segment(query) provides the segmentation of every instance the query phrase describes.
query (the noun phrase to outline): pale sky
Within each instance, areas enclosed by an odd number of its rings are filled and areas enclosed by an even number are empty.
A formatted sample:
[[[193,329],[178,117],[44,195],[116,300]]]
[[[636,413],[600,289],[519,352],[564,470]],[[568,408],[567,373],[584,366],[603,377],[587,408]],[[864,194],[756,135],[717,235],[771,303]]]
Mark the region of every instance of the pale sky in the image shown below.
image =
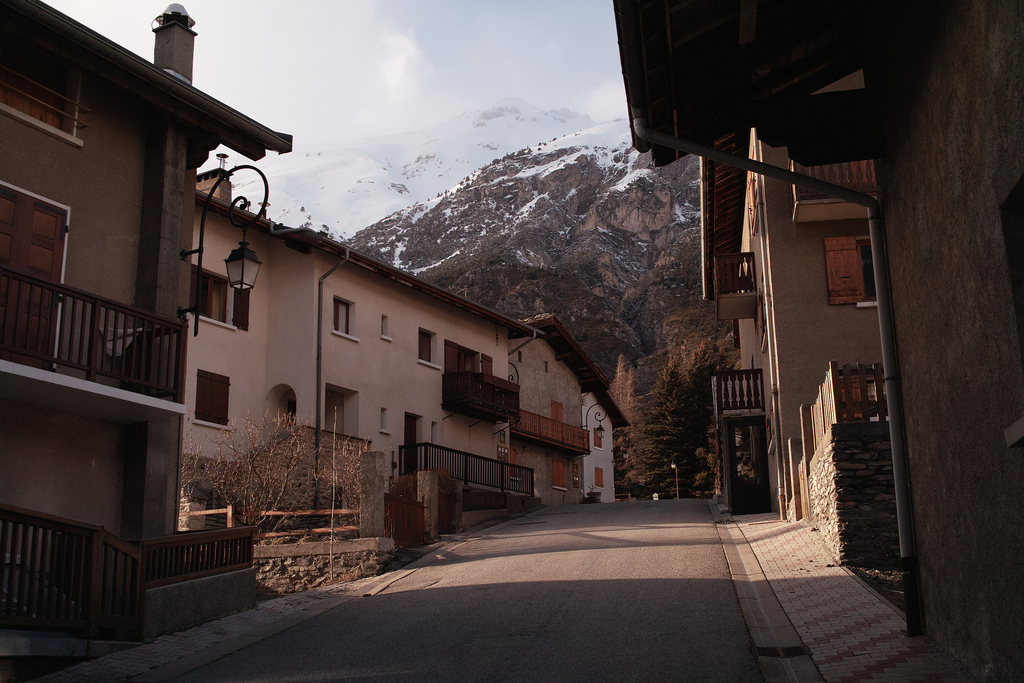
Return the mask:
[[[297,146],[381,135],[430,127],[468,111],[487,107],[512,97],[545,109],[569,108],[601,122],[627,115],[610,0],[231,0],[181,0],[196,23],[194,86],[273,129],[294,135]],[[169,0],[49,0],[50,5],[151,62],[153,50],[152,20],[169,4]]]

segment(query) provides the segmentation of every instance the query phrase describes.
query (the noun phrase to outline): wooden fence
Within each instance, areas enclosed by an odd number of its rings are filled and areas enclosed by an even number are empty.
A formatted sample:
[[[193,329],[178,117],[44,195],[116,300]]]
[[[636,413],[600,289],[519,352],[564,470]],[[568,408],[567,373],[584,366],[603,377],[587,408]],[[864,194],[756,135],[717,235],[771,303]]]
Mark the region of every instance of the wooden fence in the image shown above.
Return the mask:
[[[385,536],[394,539],[396,546],[418,546],[423,544],[425,537],[425,505],[390,493],[385,493]]]
[[[248,526],[220,530],[179,533],[171,536],[141,541],[143,557],[144,585],[147,589],[252,567],[254,527]]]
[[[810,452],[815,452],[832,424],[862,421],[887,421],[887,411],[884,384],[884,374],[882,365],[846,364],[841,369],[836,361],[831,361],[824,382],[820,385],[818,398],[810,408],[813,438],[813,448]]]

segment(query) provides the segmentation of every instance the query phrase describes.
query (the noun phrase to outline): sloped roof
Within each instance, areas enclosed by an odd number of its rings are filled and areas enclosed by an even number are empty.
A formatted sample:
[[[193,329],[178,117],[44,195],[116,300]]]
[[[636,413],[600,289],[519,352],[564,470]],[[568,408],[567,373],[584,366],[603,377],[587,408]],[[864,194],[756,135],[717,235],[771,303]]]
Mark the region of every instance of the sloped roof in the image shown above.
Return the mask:
[[[322,233],[311,230],[301,230],[293,232],[273,234],[270,230],[270,221],[262,219],[253,227],[264,234],[270,235],[284,241],[289,246],[303,252],[315,248],[335,254],[351,263],[385,278],[506,328],[510,339],[544,335],[543,331],[535,327],[505,315],[434,285],[379,260],[354,250]],[[229,203],[215,198],[210,201],[210,210],[221,215],[227,215]],[[200,206],[206,201],[207,195],[201,191],[196,191],[196,204]],[[251,219],[253,213],[235,210]],[[275,223],[278,229],[286,227]]]
[[[21,34],[45,41],[47,47],[81,68],[96,74],[205,133],[190,140],[190,156],[194,167],[205,160],[206,154],[219,144],[223,144],[253,160],[261,159],[267,151],[290,152],[292,148],[292,136],[274,131],[204,93],[187,82],[166,72],[101,35],[52,8],[35,0],[0,0],[6,20],[16,24]]]
[[[880,157],[881,153],[877,107],[871,89],[818,93],[820,89],[863,68],[863,44],[873,22],[883,21],[881,4],[855,0],[614,0],[621,63],[631,122],[639,116],[651,130],[707,145],[730,135],[745,136],[751,127],[757,127],[759,138],[773,147],[788,146],[791,158],[806,166]],[[634,146],[641,151],[653,150],[654,161],[661,166],[678,159],[683,153],[641,140],[634,131]]]
[[[524,322],[543,331],[545,340],[556,353],[556,359],[566,364],[576,375],[584,392],[591,392],[596,395],[600,404],[605,408],[614,427],[627,427],[629,423],[609,393],[609,382],[578,343],[572,335],[553,314],[545,313],[528,318]]]

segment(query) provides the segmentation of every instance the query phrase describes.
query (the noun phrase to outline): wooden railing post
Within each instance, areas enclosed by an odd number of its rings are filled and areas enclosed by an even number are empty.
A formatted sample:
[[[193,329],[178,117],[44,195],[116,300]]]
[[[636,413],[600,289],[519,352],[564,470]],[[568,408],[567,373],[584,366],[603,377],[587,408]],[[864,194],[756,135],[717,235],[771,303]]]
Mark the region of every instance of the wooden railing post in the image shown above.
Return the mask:
[[[226,528],[234,528],[234,505],[229,503],[226,508]]]

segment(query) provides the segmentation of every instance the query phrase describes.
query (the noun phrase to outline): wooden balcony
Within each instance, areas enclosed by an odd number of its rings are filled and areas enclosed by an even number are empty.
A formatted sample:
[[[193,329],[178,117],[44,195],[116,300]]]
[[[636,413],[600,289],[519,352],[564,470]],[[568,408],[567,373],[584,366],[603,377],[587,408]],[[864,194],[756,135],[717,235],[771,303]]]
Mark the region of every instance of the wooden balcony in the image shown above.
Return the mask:
[[[460,372],[445,372],[442,377],[442,407],[447,410],[484,420],[499,422],[514,420],[519,414],[519,385],[486,373],[462,371]]]
[[[752,252],[715,255],[715,290],[716,312],[718,320],[730,320],[754,318],[757,312],[758,298],[754,256]]]
[[[532,496],[534,489],[534,469],[429,443],[419,443],[400,446],[399,473],[404,475],[423,470],[443,470],[448,472],[452,478],[459,479],[468,484],[490,487],[500,491]]]
[[[716,373],[713,377],[713,389],[714,407],[716,418],[728,415],[748,415],[763,414],[765,410],[764,394],[762,373],[761,369],[723,371]]]
[[[168,319],[67,286],[42,280],[8,269],[0,268],[0,359],[102,383],[143,395],[181,402],[184,382],[185,325],[177,320]]]
[[[814,178],[860,192],[877,195],[877,183],[874,160],[863,160],[829,165],[805,167],[791,162],[791,170]],[[794,185],[794,222],[804,222],[866,218],[866,211],[863,207],[832,197]]]
[[[590,452],[589,434],[587,430],[527,411],[521,410],[518,419],[511,422],[511,430],[513,435],[562,450],[577,455]]]
[[[805,412],[809,412],[812,426],[813,442],[810,452],[814,452],[833,424],[849,422],[887,421],[887,409],[884,384],[884,374],[882,365],[849,364],[839,367],[837,361],[831,361],[824,382],[820,385],[818,398],[813,405],[802,407]]]

